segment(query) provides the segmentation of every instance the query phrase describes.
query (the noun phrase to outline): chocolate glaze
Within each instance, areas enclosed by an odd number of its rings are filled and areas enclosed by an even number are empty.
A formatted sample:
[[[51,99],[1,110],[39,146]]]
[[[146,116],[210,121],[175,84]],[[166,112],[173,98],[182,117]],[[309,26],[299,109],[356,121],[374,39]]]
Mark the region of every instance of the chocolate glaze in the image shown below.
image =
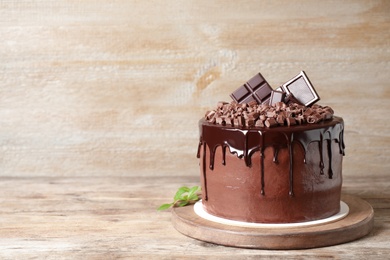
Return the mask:
[[[293,222],[311,220],[337,213],[338,207],[334,202],[340,197],[341,181],[341,159],[336,159],[337,166],[333,165],[334,151],[343,156],[345,147],[343,138],[344,128],[343,118],[335,117],[333,119],[316,124],[306,124],[287,127],[267,128],[237,128],[230,126],[217,125],[209,123],[203,119],[199,120],[200,138],[197,155],[198,158],[202,157],[201,168],[203,195],[203,202],[207,205],[206,210],[217,215],[238,220],[258,222]],[[320,175],[325,175],[325,168],[330,183],[327,191],[322,190],[317,192],[325,192],[328,200],[332,199],[328,206],[321,206],[327,208],[325,212],[307,216],[276,217],[268,216],[265,220],[260,216],[239,216],[235,213],[231,217],[229,212],[226,217],[214,202],[209,202],[209,185],[214,185],[214,180],[218,177],[213,175],[217,172],[227,172],[229,167],[239,167],[238,162],[245,161],[240,174],[253,166],[253,156],[256,152],[260,164],[254,168],[258,169],[258,177],[252,178],[260,181],[260,187],[258,191],[260,197],[255,201],[260,202],[262,197],[267,198],[267,191],[278,192],[274,186],[278,184],[268,182],[265,178],[265,173],[273,168],[272,164],[278,165],[280,160],[284,161],[288,172],[288,195],[292,200],[295,196],[295,189],[301,192],[302,187],[294,186],[294,180],[300,180],[302,174],[306,174],[307,171],[317,171],[313,168],[317,165]],[[272,163],[265,162],[265,149],[269,154],[269,149],[272,149]],[[221,156],[221,163],[214,172],[216,155]],[[330,182],[334,175],[334,167],[339,174],[336,181]],[[226,148],[229,148],[231,164],[227,162]],[[307,203],[300,193],[297,200],[301,200],[301,204]],[[305,165],[310,151],[310,165],[300,166],[299,164]],[[212,173],[213,184],[208,183],[208,179]],[[337,143],[338,149],[332,149],[332,143]],[[318,143],[316,153],[313,147],[313,143]],[[339,193],[332,196],[330,190]],[[302,214],[311,215],[306,210]],[[222,152],[216,152],[219,147]],[[304,195],[313,197],[313,194]],[[283,152],[283,156],[279,155]]]

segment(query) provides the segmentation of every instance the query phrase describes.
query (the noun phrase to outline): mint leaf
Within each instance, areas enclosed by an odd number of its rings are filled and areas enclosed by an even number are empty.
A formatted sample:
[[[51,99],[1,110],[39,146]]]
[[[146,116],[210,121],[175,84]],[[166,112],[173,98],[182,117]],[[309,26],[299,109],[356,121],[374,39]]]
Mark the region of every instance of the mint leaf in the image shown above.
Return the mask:
[[[173,203],[168,203],[170,204],[162,204],[157,210],[161,211],[159,210],[165,210],[171,207],[172,205],[173,207]]]
[[[174,197],[174,201],[171,203],[167,204],[163,204],[157,209],[160,210],[165,210],[170,208],[171,207],[182,207],[195,202],[199,200],[200,199],[198,195],[202,194],[201,193],[201,189],[198,185],[190,188],[184,186],[179,188]]]
[[[195,201],[199,200],[199,198],[197,194],[194,194],[190,197],[189,198],[190,201]]]
[[[195,186],[191,188],[188,192],[188,198],[191,199],[195,194],[196,196],[196,192],[201,188],[199,186]]]
[[[177,200],[181,200],[184,193],[189,192],[190,189],[187,187],[183,187],[179,188],[174,197],[175,202]]]
[[[178,205],[178,207],[182,207],[185,206],[189,204],[189,201],[181,201]]]
[[[191,189],[189,187],[183,186],[182,187],[178,189],[181,191],[183,191],[187,192]]]

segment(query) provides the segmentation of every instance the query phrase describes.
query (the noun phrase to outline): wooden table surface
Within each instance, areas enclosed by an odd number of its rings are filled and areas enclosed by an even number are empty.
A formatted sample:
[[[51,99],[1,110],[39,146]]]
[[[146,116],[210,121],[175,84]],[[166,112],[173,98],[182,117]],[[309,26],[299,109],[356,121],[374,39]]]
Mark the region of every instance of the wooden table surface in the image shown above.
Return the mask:
[[[0,1],[0,259],[114,259],[118,258],[151,259],[243,259],[272,258],[295,259],[390,259],[390,125],[390,1],[331,0],[327,1],[286,0],[270,1],[166,1],[90,0],[86,1],[42,0]],[[197,121],[220,100],[229,101],[229,94],[256,73],[260,71],[274,89],[304,69],[321,97],[320,105],[330,105],[345,121],[346,154],[343,165],[343,192],[367,200],[375,209],[374,229],[367,237],[346,244],[308,250],[276,251],[239,249],[209,244],[183,236],[172,227],[170,211],[157,212],[156,208],[162,203],[169,202],[179,186],[199,184],[198,162],[195,156],[198,142]]]
[[[312,259],[316,257],[323,259],[333,258],[338,259],[388,259],[390,251],[389,245],[390,227],[390,191],[387,177],[358,177],[345,181],[344,193],[362,198],[373,206],[375,213],[373,231],[367,236],[359,240],[340,245],[306,250],[291,250],[287,251],[244,249],[221,246],[200,241],[187,237],[176,231],[171,225],[171,211],[157,212],[156,209],[159,205],[170,201],[170,196],[181,184],[192,185],[198,184],[198,176],[182,176],[172,177],[168,175],[157,177],[130,176],[126,177],[34,177],[18,178],[8,177],[2,179],[0,188],[1,202],[1,211],[0,255],[2,259],[20,259],[41,258],[56,259],[115,259],[119,258],[150,259],[195,259],[199,258],[232,259],[252,258],[256,256],[269,257],[281,257],[285,259]]]

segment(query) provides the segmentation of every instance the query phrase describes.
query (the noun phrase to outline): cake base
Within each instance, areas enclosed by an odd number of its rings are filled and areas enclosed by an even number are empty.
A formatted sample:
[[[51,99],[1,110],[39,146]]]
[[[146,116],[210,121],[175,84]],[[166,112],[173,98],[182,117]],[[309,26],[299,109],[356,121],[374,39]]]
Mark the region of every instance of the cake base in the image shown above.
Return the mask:
[[[373,221],[374,211],[370,204],[363,200],[357,197],[348,195],[342,195],[342,201],[346,203],[349,208],[349,212],[347,216],[337,221],[313,226],[277,228],[247,227],[227,225],[204,219],[195,213],[193,206],[189,206],[180,208],[173,208],[172,213],[172,221],[176,230],[185,235],[203,241],[227,246],[247,248],[270,249],[304,249],[335,245],[352,241],[367,235],[373,229]]]
[[[193,207],[196,214],[201,217],[207,220],[226,225],[239,226],[243,227],[268,228],[295,228],[312,226],[325,224],[333,222],[340,220],[348,215],[349,209],[348,205],[341,201],[340,204],[340,212],[328,218],[311,221],[296,223],[279,223],[281,224],[275,223],[276,224],[270,223],[254,223],[232,220],[218,217],[210,214],[204,210],[203,205],[201,200],[195,203]]]

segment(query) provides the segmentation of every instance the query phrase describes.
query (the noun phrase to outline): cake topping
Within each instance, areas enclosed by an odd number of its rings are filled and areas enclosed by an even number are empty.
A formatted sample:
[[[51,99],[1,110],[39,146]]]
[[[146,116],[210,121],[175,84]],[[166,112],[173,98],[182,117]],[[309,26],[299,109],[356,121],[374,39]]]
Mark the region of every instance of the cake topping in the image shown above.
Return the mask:
[[[269,103],[271,105],[273,105],[279,102],[283,102],[285,100],[285,96],[286,96],[285,92],[274,90],[271,93],[271,95]]]
[[[243,85],[236,90],[230,95],[232,99],[238,103],[248,103],[255,100],[258,104],[268,104],[273,105],[274,103],[283,101],[287,104],[292,103],[296,103],[307,106],[310,106],[320,100],[320,98],[314,88],[304,71],[301,71],[300,73],[275,90],[273,90],[268,83],[260,73],[256,75]]]
[[[300,125],[306,123],[312,124],[333,118],[333,110],[328,107],[324,107],[313,104],[320,99],[318,95],[304,71],[301,71],[298,75],[291,79],[275,90],[272,89],[268,83],[259,72],[246,83],[233,92],[230,96],[233,100],[231,103],[225,102],[218,102],[216,110],[206,112],[205,118],[209,123],[239,127],[268,127]]]
[[[294,103],[298,104],[303,105],[300,101],[296,99],[294,95],[291,93],[290,93],[286,95],[284,101],[284,103],[288,104],[293,103]]]
[[[257,102],[258,104],[267,103],[268,104],[272,89],[268,83],[260,73],[258,73],[253,77],[246,83],[240,87],[229,96],[238,103],[249,103],[253,101]]]
[[[320,100],[320,99],[314,88],[311,83],[304,71],[301,71],[299,74],[287,82],[282,85],[281,87],[287,94],[292,94],[298,101],[306,106],[309,106]]]
[[[209,123],[239,127],[264,127],[289,126],[306,123],[306,122],[310,124],[332,119],[334,112],[329,106],[321,106],[316,104],[308,107],[295,103],[287,104],[283,102],[277,102],[273,105],[263,104],[260,105],[254,102],[240,104],[233,100],[231,103],[223,102],[218,102],[217,108],[211,111],[207,111],[205,118]]]

